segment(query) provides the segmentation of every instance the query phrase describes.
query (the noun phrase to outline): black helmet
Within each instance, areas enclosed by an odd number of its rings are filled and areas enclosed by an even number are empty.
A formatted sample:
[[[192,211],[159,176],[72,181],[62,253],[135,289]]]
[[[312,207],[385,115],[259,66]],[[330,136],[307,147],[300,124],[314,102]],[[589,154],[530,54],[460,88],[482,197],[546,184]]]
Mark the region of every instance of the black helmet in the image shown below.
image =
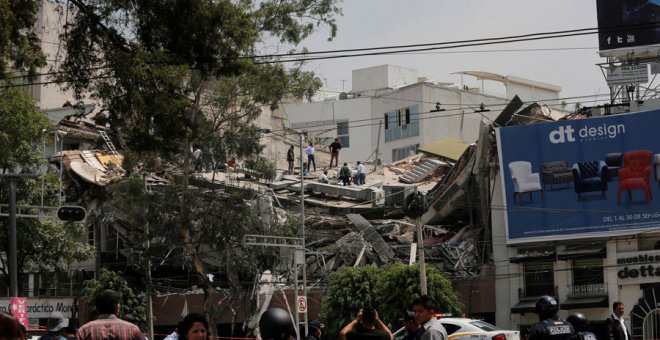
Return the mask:
[[[557,302],[553,297],[546,295],[539,297],[535,304],[535,313],[540,315],[549,312],[555,312],[558,310],[558,306]]]
[[[572,325],[576,330],[585,328],[588,322],[588,321],[587,317],[583,314],[578,312],[572,314],[568,317],[566,321]]]
[[[288,312],[280,308],[270,308],[262,314],[259,322],[260,332],[263,339],[286,340],[294,333],[293,323]]]

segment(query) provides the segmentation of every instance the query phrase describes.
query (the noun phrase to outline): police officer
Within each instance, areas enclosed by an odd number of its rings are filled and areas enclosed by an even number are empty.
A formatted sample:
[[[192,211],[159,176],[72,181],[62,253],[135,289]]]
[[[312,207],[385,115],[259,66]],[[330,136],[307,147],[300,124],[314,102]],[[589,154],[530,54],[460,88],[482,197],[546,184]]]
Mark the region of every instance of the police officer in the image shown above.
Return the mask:
[[[544,295],[537,300],[535,306],[535,312],[539,317],[539,321],[530,327],[528,340],[572,340],[571,338],[575,332],[571,324],[561,320],[557,314],[558,310],[558,305],[556,300],[550,296]]]
[[[576,333],[573,339],[576,340],[597,340],[595,334],[587,330],[588,318],[583,314],[578,312],[570,315],[566,321],[572,325]]]
[[[280,308],[270,308],[262,314],[259,323],[259,327],[262,340],[288,340],[293,339],[294,332],[294,326],[288,312]]]

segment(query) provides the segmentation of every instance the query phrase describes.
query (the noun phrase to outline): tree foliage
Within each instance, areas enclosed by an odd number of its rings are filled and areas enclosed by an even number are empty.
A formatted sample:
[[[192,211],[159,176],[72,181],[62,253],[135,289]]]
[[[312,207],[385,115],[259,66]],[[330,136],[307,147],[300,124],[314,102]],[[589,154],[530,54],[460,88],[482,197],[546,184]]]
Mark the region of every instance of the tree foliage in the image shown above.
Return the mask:
[[[38,166],[43,164],[41,156],[44,151],[39,147],[42,143],[43,130],[49,128],[49,123],[45,115],[38,110],[31,99],[22,91],[16,88],[0,89],[0,170],[4,173],[14,170],[17,165],[30,170],[36,170]]]
[[[401,263],[397,263],[377,268],[373,267],[345,268],[331,274],[328,286],[328,294],[324,295],[322,302],[322,315],[328,331],[326,335],[329,339],[335,337],[340,329],[351,321],[360,308],[375,308],[383,321],[395,330],[400,326],[398,321],[404,311],[412,309],[411,302],[421,295],[419,287],[419,269],[418,265],[409,266]],[[427,284],[428,294],[435,299],[439,312],[458,314],[461,310],[462,306],[448,279],[437,269],[433,267],[427,267]]]
[[[88,280],[84,282],[84,286],[82,294],[87,307],[87,313],[83,322],[91,321],[97,318],[98,314],[96,310],[95,302],[97,297],[103,290],[110,289],[114,290],[120,293],[121,297],[120,306],[121,304],[121,315],[132,314],[135,316],[136,322],[143,330],[146,322],[146,312],[144,296],[137,295],[120,274],[102,268],[97,279]]]
[[[287,69],[271,56],[255,57],[266,39],[278,39],[287,44],[298,43],[322,24],[330,25],[333,36],[336,28],[334,18],[339,11],[334,0],[290,0],[244,1],[216,0],[172,1],[148,0],[140,1],[122,0],[116,1],[72,0],[79,13],[64,37],[67,48],[67,56],[59,76],[80,96],[90,90],[93,97],[100,98],[110,108],[110,125],[129,135],[128,144],[132,149],[144,152],[158,152],[161,156],[180,153],[187,143],[200,143],[210,133],[221,132],[239,122],[247,126],[264,105],[275,105],[284,96],[302,97],[311,95],[321,85],[310,73],[302,71],[295,65]]]
[[[27,73],[30,79],[34,79],[38,68],[46,65],[45,58],[40,48],[39,39],[34,29],[37,16],[36,13],[41,1],[29,0],[0,0],[0,78],[7,79],[13,72],[18,73]]]
[[[17,258],[18,272],[49,272],[54,271],[59,274],[65,274],[72,262],[86,260],[91,254],[91,249],[83,242],[86,232],[84,225],[73,223],[66,224],[56,221],[31,218],[17,218]],[[0,172],[11,173],[21,168],[23,172],[40,174],[45,166],[42,147],[43,131],[49,127],[48,121],[42,113],[38,111],[30,98],[21,90],[14,88],[0,89]],[[43,179],[17,181],[16,196],[17,205],[47,206],[56,207],[59,202],[58,178],[56,174],[46,174]],[[6,251],[8,247],[8,220],[3,217],[0,221],[0,251]],[[0,187],[0,202],[5,203],[9,200],[9,190],[3,181]],[[8,276],[6,258],[4,256],[0,258],[0,273]],[[39,209],[28,209],[22,212],[38,215]],[[18,278],[20,288],[23,277],[20,274]],[[19,292],[26,296],[28,292]]]
[[[335,15],[340,14],[336,4],[339,0],[194,0],[186,1],[138,0],[69,0],[78,11],[63,37],[68,52],[57,77],[71,87],[78,98],[86,94],[101,101],[109,108],[109,124],[126,139],[126,145],[147,164],[153,163],[149,159],[173,162],[181,168],[181,176],[176,177],[174,184],[153,198],[149,216],[150,225],[161,228],[167,248],[183,247],[189,267],[194,270],[198,286],[205,291],[207,313],[214,314],[211,297],[215,290],[207,275],[212,269],[202,256],[214,256],[230,286],[237,286],[243,259],[249,264],[250,258],[239,245],[240,236],[253,227],[246,218],[244,200],[231,196],[220,196],[190,189],[189,180],[194,171],[191,149],[196,146],[206,153],[214,152],[219,160],[233,158],[259,167],[265,177],[272,176],[271,166],[257,156],[262,150],[259,130],[253,123],[265,107],[276,107],[282,98],[311,96],[322,84],[310,73],[301,71],[300,65],[283,66],[276,57],[266,51],[263,56],[256,56],[270,42],[279,40],[285,46],[295,45],[323,24],[330,27],[331,37],[335,34]]]

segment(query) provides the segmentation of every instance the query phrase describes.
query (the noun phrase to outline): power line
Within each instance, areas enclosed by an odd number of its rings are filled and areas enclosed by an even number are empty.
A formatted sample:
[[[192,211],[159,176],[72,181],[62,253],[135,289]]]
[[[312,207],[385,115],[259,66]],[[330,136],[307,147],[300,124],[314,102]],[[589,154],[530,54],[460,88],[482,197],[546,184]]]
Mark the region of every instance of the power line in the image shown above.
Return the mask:
[[[243,58],[291,57],[292,56],[305,56],[335,53],[358,52],[394,49],[408,49],[412,48],[449,45],[458,44],[468,44],[484,42],[497,42],[501,40],[522,39],[517,41],[525,41],[524,39],[534,40],[543,39],[554,38],[558,36],[568,36],[593,34],[601,32],[616,32],[622,30],[636,30],[652,28],[660,26],[660,22],[647,23],[601,27],[579,28],[570,30],[550,31],[507,36],[473,39],[428,43],[400,45],[393,45],[372,47],[334,50],[316,51],[263,55],[256,55]]]

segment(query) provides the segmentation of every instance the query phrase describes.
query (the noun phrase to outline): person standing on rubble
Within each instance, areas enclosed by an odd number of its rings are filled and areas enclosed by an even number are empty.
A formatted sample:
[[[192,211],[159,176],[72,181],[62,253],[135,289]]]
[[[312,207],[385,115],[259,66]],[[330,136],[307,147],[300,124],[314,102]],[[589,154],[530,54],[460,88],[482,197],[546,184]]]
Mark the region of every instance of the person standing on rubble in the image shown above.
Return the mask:
[[[314,164],[313,165],[314,172],[316,172],[315,155],[315,149],[312,143],[310,143],[308,147],[305,150],[308,157],[307,170],[308,173],[310,170],[310,165]]]
[[[357,166],[356,177],[354,180],[358,186],[366,183],[366,168],[364,164],[363,164],[359,161],[357,161]]]
[[[201,162],[201,158],[202,150],[198,147],[194,147],[194,146],[190,149],[193,149],[192,154],[192,158],[195,169],[195,171],[197,171],[201,170],[202,165]]]
[[[294,149],[294,145],[292,144],[288,150],[287,152],[288,172],[288,173],[292,175],[293,173],[295,157]]]
[[[330,167],[332,167],[333,161],[334,159],[336,168],[338,165],[338,157],[339,151],[342,147],[340,143],[338,138],[335,138],[333,142],[328,146],[331,152]]]

